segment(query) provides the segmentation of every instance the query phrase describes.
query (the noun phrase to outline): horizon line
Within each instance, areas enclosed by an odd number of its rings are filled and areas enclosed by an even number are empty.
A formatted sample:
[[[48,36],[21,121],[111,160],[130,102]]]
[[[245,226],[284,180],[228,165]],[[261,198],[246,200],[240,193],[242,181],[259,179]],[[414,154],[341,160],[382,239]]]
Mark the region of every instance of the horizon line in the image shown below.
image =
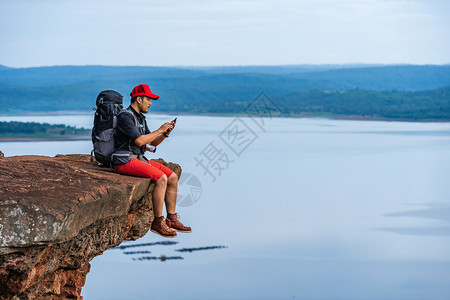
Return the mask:
[[[157,68],[224,68],[267,67],[318,67],[322,66],[327,67],[354,66],[369,66],[373,67],[394,66],[449,66],[450,62],[448,63],[438,64],[428,63],[424,64],[410,63],[321,63],[315,64],[311,63],[289,64],[263,64],[259,65],[255,64],[245,65],[114,65],[92,64],[76,65],[78,64],[45,65],[37,66],[17,67],[13,67],[1,64],[0,65],[0,70],[5,68],[10,69],[23,69],[40,68],[63,67],[134,67]]]

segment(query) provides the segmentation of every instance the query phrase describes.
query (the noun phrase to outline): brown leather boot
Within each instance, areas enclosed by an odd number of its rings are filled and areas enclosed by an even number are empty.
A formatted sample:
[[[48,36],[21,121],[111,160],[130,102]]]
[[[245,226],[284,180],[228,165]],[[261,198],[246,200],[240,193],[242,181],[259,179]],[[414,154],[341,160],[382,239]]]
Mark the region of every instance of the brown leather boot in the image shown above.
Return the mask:
[[[173,214],[168,214],[168,216],[166,220],[168,226],[172,229],[179,232],[183,232],[187,233],[192,232],[190,227],[185,226],[179,221],[180,217],[177,213]]]
[[[171,238],[176,237],[177,233],[173,230],[167,226],[166,222],[163,216],[159,217],[155,217],[153,222],[152,223],[151,227],[151,231],[164,237]]]

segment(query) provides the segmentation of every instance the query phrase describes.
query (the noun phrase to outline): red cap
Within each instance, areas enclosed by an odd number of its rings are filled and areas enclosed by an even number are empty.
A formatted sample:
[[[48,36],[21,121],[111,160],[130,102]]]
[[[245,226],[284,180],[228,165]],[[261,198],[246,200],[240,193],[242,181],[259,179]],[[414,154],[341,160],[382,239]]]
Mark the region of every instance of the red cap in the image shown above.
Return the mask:
[[[150,87],[146,84],[141,84],[133,88],[132,92],[130,94],[132,98],[139,96],[146,96],[154,100],[156,100],[160,97],[157,95],[152,93]]]

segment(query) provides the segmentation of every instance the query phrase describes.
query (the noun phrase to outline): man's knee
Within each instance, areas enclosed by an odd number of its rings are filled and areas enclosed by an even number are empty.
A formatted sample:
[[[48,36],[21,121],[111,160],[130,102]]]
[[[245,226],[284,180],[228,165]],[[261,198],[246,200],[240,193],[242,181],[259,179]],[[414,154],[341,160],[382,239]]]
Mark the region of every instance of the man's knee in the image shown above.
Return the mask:
[[[178,182],[178,177],[176,173],[172,173],[169,177],[168,179],[168,183],[171,184],[177,184]]]
[[[157,185],[161,185],[166,186],[168,181],[168,179],[166,175],[164,173],[156,182]]]

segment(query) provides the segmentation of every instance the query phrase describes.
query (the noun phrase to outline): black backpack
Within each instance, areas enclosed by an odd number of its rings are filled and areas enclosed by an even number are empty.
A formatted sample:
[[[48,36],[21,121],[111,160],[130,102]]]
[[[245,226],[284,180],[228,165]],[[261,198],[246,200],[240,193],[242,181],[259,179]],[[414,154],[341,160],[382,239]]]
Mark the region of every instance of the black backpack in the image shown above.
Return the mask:
[[[123,96],[118,92],[111,90],[105,90],[100,92],[96,100],[96,104],[94,120],[94,125],[92,131],[93,150],[91,152],[91,162],[94,158],[102,166],[111,166],[112,156],[115,149],[115,130],[117,123],[117,116],[123,108]]]

